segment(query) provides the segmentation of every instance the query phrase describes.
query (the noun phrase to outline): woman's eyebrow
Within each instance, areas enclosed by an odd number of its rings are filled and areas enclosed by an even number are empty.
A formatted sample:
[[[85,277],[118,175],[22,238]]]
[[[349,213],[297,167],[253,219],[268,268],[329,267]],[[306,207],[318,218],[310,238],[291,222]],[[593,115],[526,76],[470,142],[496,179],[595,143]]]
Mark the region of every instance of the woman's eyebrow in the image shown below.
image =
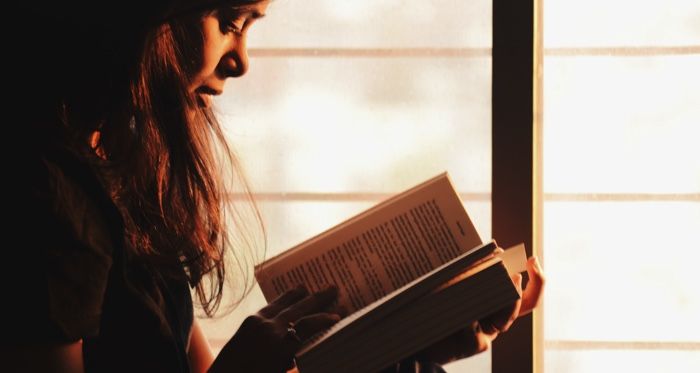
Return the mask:
[[[238,14],[243,15],[249,15],[252,19],[257,19],[265,17],[266,14],[265,14],[261,12],[253,6],[249,5],[248,6],[244,5],[240,5],[236,6],[231,6],[229,10]]]

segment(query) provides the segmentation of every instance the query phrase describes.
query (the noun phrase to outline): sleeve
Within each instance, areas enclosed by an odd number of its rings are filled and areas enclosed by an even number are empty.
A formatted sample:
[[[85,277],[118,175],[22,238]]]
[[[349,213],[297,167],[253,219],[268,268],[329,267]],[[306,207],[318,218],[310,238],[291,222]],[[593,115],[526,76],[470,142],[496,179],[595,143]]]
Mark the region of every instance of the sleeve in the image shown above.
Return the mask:
[[[97,206],[78,182],[67,177],[58,169],[49,165],[39,163],[32,165],[25,190],[17,190],[9,204],[9,212],[12,217],[5,241],[6,256],[5,285],[9,292],[3,311],[9,314],[3,319],[8,321],[10,341],[21,344],[68,343],[98,333],[102,304],[112,261],[111,257],[112,247],[104,222]]]
[[[414,357],[410,357],[382,371],[381,373],[446,373],[439,364],[427,361]]]

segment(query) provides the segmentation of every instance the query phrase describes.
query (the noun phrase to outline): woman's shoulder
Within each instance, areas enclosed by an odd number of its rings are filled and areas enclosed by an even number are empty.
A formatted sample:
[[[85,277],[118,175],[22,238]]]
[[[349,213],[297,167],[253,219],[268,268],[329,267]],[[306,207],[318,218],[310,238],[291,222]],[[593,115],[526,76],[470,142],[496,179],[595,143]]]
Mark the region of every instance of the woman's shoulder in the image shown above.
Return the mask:
[[[22,329],[16,336],[19,340],[26,338],[40,340],[72,341],[96,333],[114,249],[119,244],[121,227],[117,212],[88,164],[69,152],[52,149],[23,157],[15,163],[20,166],[21,177],[17,177],[9,194],[11,219],[8,240],[15,242],[9,258],[13,264],[4,276],[23,279],[12,284],[11,296],[23,306],[17,309],[7,310]]]
[[[35,241],[35,249],[47,250],[53,248],[67,251],[79,249],[74,246],[86,246],[81,249],[98,250],[103,255],[110,256],[113,248],[123,237],[123,228],[119,213],[106,192],[92,168],[88,163],[67,149],[55,148],[36,152],[17,161],[22,173],[12,184],[9,195],[12,214],[15,218],[12,222],[13,231],[19,233],[28,239],[28,245]]]

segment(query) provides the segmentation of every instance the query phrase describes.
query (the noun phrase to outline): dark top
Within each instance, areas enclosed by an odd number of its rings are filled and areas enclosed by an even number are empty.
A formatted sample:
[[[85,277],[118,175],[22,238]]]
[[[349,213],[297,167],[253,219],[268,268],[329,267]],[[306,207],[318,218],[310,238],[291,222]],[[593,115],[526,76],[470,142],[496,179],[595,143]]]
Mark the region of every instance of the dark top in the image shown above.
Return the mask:
[[[6,243],[11,242],[4,252],[5,271],[1,271],[10,304],[0,308],[7,313],[2,319],[8,321],[4,341],[21,344],[69,343],[83,339],[83,353],[86,372],[189,372],[186,350],[193,319],[193,310],[189,287],[180,263],[173,261],[172,268],[162,271],[127,257],[123,247],[124,229],[120,215],[89,166],[68,151],[53,148],[18,156],[5,171],[10,177],[8,197],[5,202],[7,222]],[[438,365],[410,358],[387,369],[382,373],[445,373]],[[182,274],[165,278],[163,274],[173,272]]]
[[[75,342],[82,339],[85,368],[87,372],[189,372],[186,349],[193,318],[190,290],[182,267],[174,260],[170,271],[161,271],[141,261],[127,257],[123,246],[124,232],[120,215],[88,164],[66,151],[54,147],[18,155],[4,171],[9,175],[10,192],[6,193],[7,231],[3,253],[6,299],[12,304],[2,307],[8,314],[2,319],[10,324],[3,340],[21,344],[42,344]],[[180,275],[164,277],[163,273],[175,273]]]
[[[381,373],[445,373],[445,372],[440,365],[414,357],[410,357],[399,363],[382,371]]]

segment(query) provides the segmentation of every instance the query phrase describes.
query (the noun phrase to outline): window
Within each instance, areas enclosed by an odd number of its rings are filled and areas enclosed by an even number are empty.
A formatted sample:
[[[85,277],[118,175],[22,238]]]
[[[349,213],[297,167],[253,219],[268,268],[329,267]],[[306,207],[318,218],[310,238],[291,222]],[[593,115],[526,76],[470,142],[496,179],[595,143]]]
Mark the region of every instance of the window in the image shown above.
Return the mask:
[[[697,142],[700,137],[700,73],[700,2],[679,0],[659,1],[587,1],[545,0],[544,5],[544,238],[544,248],[548,286],[544,307],[545,372],[633,371],[637,372],[700,371],[700,295],[695,282],[696,253],[700,243],[700,157]]]
[[[229,82],[226,92],[217,102],[221,118],[250,178],[268,229],[269,256],[279,253],[393,194],[447,169],[483,239],[491,236],[491,2],[452,0],[429,1],[367,0],[360,1],[308,0],[302,4],[298,1],[274,1],[268,10],[268,16],[250,31],[251,69],[246,76]],[[215,348],[220,348],[232,334],[245,316],[255,312],[265,304],[258,289],[228,317],[202,321],[205,331]],[[482,355],[447,367],[451,372],[488,370],[490,354]]]
[[[536,163],[525,161],[528,191],[518,198],[528,212],[535,201],[534,245],[543,250],[548,283],[544,309],[544,329],[543,370],[547,372],[586,372],[624,369],[642,372],[700,370],[700,295],[694,288],[694,252],[700,245],[700,175],[699,128],[700,5],[690,1],[587,1],[545,0],[504,4],[490,1],[307,0],[302,7],[289,1],[273,1],[268,18],[256,26],[251,35],[251,70],[247,76],[232,82],[218,102],[220,112],[251,179],[269,230],[269,255],[274,255],[391,195],[445,169],[451,173],[483,238],[512,230],[501,216],[516,185],[500,189],[509,172],[523,165],[508,165],[504,158],[530,155],[534,140]],[[204,326],[215,347],[225,343],[245,315],[255,312],[264,304],[258,290],[248,300],[226,318],[204,321]],[[535,93],[531,83],[519,85],[530,90],[501,99],[515,84],[503,76],[525,67],[523,77],[531,76],[532,53],[543,53],[543,80]],[[490,354],[447,367],[451,371],[489,371]],[[512,121],[527,126],[533,120],[532,95],[541,106],[543,120],[523,133],[508,128]],[[544,33],[536,35],[534,51],[529,46],[530,29],[536,21]],[[505,32],[525,39],[510,38],[505,52],[496,45]],[[532,328],[516,337],[516,346],[532,336]],[[499,362],[515,350],[493,352]],[[536,3],[542,6],[536,20],[530,8]],[[514,371],[494,365],[494,372]],[[533,230],[529,222],[519,228]]]

